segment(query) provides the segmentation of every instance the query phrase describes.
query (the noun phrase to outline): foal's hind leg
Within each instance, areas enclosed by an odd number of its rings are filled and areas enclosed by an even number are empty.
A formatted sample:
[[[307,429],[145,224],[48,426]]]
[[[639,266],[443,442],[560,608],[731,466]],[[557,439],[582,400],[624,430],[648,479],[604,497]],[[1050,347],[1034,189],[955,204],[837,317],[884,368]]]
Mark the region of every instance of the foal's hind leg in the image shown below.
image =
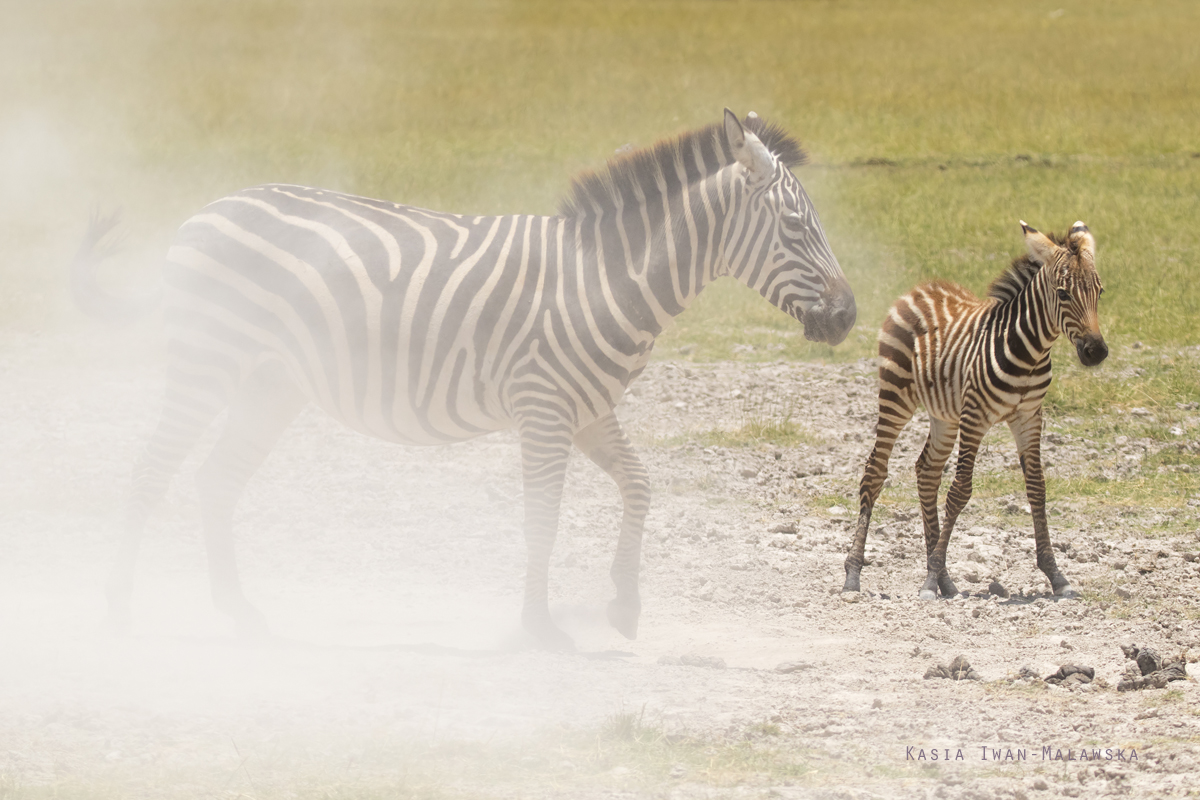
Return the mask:
[[[927,578],[920,592],[921,599],[935,599],[940,588],[947,597],[954,593],[955,589],[946,572],[946,555],[950,538],[957,518],[971,497],[974,465],[982,438],[988,428],[977,405],[967,404],[960,418],[961,423],[958,461],[954,479],[947,494],[945,515],[937,541],[927,557]]]
[[[844,564],[846,576],[842,592],[860,591],[860,575],[863,564],[865,545],[873,506],[877,500],[888,474],[888,463],[896,440],[915,412],[915,403],[906,395],[899,397],[898,402],[886,402],[881,390],[881,400],[876,432],[876,442],[868,458],[859,490],[860,509],[855,536]],[[889,391],[889,399],[897,396]]]
[[[197,479],[213,600],[217,608],[232,617],[242,635],[261,635],[266,633],[266,625],[261,615],[245,598],[236,569],[231,523],[234,508],[247,482],[262,463],[281,435],[305,403],[305,399],[278,363],[261,365],[244,381],[231,407],[227,426],[210,455],[198,472]]]
[[[943,469],[953,450],[958,431],[958,423],[931,417],[929,434],[924,448],[916,463],[917,486],[922,515],[927,554],[927,558],[933,555],[940,535],[937,504]],[[942,595],[948,597],[955,595],[958,591],[944,568],[939,574],[937,583]]]
[[[610,573],[616,588],[616,597],[608,606],[607,613],[610,624],[627,638],[635,640],[641,608],[638,579],[644,524],[650,501],[650,484],[648,474],[614,415],[611,413],[576,433],[574,444],[616,482],[623,501],[623,515],[616,553]]]

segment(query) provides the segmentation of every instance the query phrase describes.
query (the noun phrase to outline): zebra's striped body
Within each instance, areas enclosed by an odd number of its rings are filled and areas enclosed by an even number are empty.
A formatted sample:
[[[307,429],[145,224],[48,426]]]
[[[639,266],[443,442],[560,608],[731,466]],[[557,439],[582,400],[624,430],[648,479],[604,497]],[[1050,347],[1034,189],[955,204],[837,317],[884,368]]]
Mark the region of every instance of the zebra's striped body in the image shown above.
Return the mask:
[[[635,636],[640,609],[637,582],[642,526],[649,502],[648,477],[611,411],[628,385],[645,368],[655,336],[714,278],[734,275],[804,323],[808,337],[837,344],[854,324],[854,301],[808,198],[787,166],[799,160],[800,149],[780,131],[751,116],[744,126],[728,111],[724,122],[609,163],[607,171],[580,179],[561,216],[465,217],[303,187],[276,185],[252,188],[217,201],[183,224],[169,253],[165,281],[170,365],[163,418],[135,472],[126,536],[108,594],[118,624],[126,621],[137,548],[147,515],[200,433],[222,409],[231,406],[229,426],[198,476],[215,602],[247,629],[261,629],[262,619],[245,598],[236,575],[229,522],[244,484],[306,400],[363,433],[406,444],[442,444],[514,426],[519,432],[524,473],[529,564],[523,620],[547,645],[570,645],[549,619],[547,575],[568,455],[575,444],[617,481],[626,508],[612,574],[618,590],[608,617],[623,634]],[[91,286],[92,259],[87,245],[77,263],[77,286]]]
[[[1065,240],[1048,237],[1022,223],[1030,255],[1017,260],[990,288],[988,297],[981,300],[960,286],[940,281],[918,287],[893,305],[879,336],[880,394],[876,439],[860,485],[860,512],[855,537],[845,563],[846,577],[843,591],[858,591],[871,512],[887,475],[887,466],[894,443],[919,406],[927,408],[931,421],[928,439],[916,467],[927,553],[927,577],[920,594],[924,600],[957,593],[945,567],[946,551],[956,519],[969,500],[975,459],[984,434],[995,424],[1006,421],[1015,436],[1033,518],[1038,564],[1059,596],[1073,593],[1053,557],[1045,513],[1045,489],[1040,456],[1041,406],[1051,380],[1050,348],[1060,335],[1067,335],[1085,366],[1097,365],[1108,353],[1098,327],[1097,306],[1102,287],[1095,267],[1095,243],[1085,224],[1077,222]],[[945,517],[939,528],[937,501],[943,468],[957,441],[960,449],[955,477],[947,495]]]

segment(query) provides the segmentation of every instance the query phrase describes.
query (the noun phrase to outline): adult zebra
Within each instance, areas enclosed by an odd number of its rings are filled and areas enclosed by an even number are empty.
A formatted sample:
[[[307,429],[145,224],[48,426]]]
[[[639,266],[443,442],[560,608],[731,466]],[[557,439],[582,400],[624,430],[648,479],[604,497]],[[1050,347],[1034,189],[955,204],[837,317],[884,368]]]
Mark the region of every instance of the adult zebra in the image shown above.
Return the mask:
[[[743,123],[727,109],[722,122],[610,161],[606,170],[578,178],[560,216],[465,217],[299,186],[263,185],[219,199],[183,224],[168,254],[165,276],[169,362],[163,415],[135,469],[123,541],[107,590],[112,618],[119,629],[127,626],[136,555],[148,513],[199,436],[221,410],[230,406],[229,424],[197,476],[213,599],[247,633],[265,630],[264,620],[242,593],[229,523],[244,485],[307,400],[363,433],[405,444],[442,444],[516,426],[523,468],[528,569],[522,617],[524,626],[548,647],[571,647],[570,639],[551,622],[547,598],[548,569],[569,453],[573,443],[617,481],[625,509],[611,576],[617,588],[607,618],[624,636],[635,638],[640,612],[638,574],[643,526],[649,503],[649,478],[612,411],[647,362],[655,336],[715,277],[733,275],[804,324],[806,338],[836,344],[844,339],[856,318],[855,302],[810,201],[790,167],[803,161],[801,148],[780,129],[752,115]],[[73,269],[76,297],[95,310],[120,307],[96,289],[97,245],[110,225],[93,224]]]
[[[1051,347],[1061,334],[1070,339],[1083,366],[1095,366],[1109,353],[1098,324],[1098,301],[1103,288],[1095,266],[1095,241],[1084,222],[1076,222],[1066,237],[1048,236],[1020,222],[1029,254],[1016,260],[990,287],[983,301],[959,285],[938,281],[920,286],[894,303],[879,334],[879,409],[876,436],[860,485],[860,512],[855,536],[844,565],[846,574],[843,591],[859,591],[865,544],[872,510],[884,483],[892,447],[920,404],[928,410],[931,430],[915,468],[927,551],[927,578],[918,596],[930,600],[958,592],[945,567],[947,546],[957,518],[971,496],[974,462],[983,437],[993,425],[1006,421],[1015,438],[1034,525],[1037,563],[1057,596],[1074,596],[1074,592],[1058,568],[1050,542],[1045,511],[1045,486],[1040,454],[1042,402],[1051,382]],[[945,519],[939,528],[937,503],[943,468],[958,440],[959,454],[954,480],[947,494]]]

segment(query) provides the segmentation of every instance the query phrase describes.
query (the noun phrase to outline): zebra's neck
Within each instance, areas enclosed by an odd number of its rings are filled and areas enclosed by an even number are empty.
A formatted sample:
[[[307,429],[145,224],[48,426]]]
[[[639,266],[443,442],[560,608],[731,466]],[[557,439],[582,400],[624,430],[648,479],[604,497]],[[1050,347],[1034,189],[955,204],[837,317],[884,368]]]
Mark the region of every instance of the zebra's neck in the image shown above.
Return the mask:
[[[594,207],[589,214],[564,219],[577,244],[577,257],[583,271],[596,270],[602,277],[606,294],[634,326],[653,338],[690,305],[703,288],[716,277],[723,259],[724,242],[730,231],[729,219],[740,207],[734,200],[732,168],[726,165],[701,180],[678,183],[664,191],[661,185],[656,193],[636,192],[637,204],[618,203],[615,208]]]

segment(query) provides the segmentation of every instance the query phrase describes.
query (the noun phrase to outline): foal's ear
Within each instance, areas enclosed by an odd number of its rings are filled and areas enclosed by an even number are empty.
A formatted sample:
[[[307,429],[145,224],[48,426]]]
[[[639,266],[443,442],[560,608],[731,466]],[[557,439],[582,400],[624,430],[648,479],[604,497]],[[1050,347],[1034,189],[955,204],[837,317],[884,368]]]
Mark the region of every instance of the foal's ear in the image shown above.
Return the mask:
[[[1086,254],[1094,259],[1095,251],[1095,241],[1090,232],[1086,224],[1081,221],[1077,221],[1072,227],[1069,232],[1068,239],[1072,246],[1082,254]]]
[[[752,180],[764,178],[774,173],[774,160],[770,153],[755,134],[745,129],[741,122],[733,112],[726,107],[724,114],[724,127],[726,138],[737,161],[749,171]]]
[[[1050,239],[1021,220],[1020,224],[1024,235],[1026,245],[1032,258],[1041,265],[1047,263],[1059,247]]]

